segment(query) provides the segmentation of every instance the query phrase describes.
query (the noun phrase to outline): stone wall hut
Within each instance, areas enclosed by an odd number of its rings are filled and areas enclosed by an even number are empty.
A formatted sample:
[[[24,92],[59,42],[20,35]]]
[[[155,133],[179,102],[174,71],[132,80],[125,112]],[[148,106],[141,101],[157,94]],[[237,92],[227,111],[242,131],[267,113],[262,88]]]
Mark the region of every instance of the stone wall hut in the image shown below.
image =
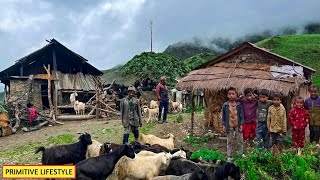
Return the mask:
[[[36,108],[40,110],[49,109],[48,88],[48,74],[44,67],[48,68],[50,65],[51,83],[51,99],[55,107],[61,107],[69,104],[69,97],[71,93],[76,92],[78,93],[78,100],[85,102],[96,93],[95,83],[103,73],[89,63],[88,60],[72,51],[54,39],[47,40],[48,44],[42,48],[18,60],[16,60],[14,65],[0,72],[0,80],[5,86],[5,95],[7,100],[9,97],[18,99],[24,102],[32,102]]]
[[[216,58],[211,61],[196,68],[185,77],[178,82],[175,88],[187,90],[202,90],[205,94],[205,103],[206,107],[205,111],[206,127],[213,127],[214,131],[221,133],[221,111],[223,103],[227,100],[226,93],[226,89],[230,87],[235,87],[238,91],[239,94],[243,94],[244,88],[263,89],[267,89],[272,93],[276,92],[283,95],[282,101],[288,113],[290,111],[292,102],[294,96],[299,95],[305,98],[308,97],[308,86],[311,81],[312,75],[316,71],[309,67],[303,65],[259,47],[249,42],[245,42],[236,48]]]

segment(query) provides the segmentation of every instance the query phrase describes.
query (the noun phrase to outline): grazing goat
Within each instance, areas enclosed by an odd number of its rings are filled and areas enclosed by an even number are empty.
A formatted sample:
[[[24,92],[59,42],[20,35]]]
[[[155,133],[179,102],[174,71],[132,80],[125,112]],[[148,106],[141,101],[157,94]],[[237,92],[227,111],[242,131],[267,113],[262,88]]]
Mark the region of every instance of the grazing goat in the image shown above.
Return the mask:
[[[79,141],[77,143],[65,145],[57,145],[46,149],[42,146],[38,148],[35,152],[35,154],[39,153],[41,151],[43,152],[42,157],[42,164],[47,165],[54,165],[71,164],[75,164],[85,159],[86,157],[86,153],[88,145],[92,144],[91,135],[87,133],[84,133],[79,137]]]
[[[135,159],[131,159],[124,157],[122,157],[117,164],[115,170],[115,174],[117,179],[120,180],[125,180],[126,178],[135,179],[143,179],[150,180],[154,177],[159,175],[162,171],[166,169],[169,163],[172,156],[168,153],[162,152],[164,153],[160,153],[153,156],[138,156],[137,155]],[[136,168],[139,167],[141,168]]]
[[[153,109],[147,108],[146,112],[148,115],[148,119],[146,119],[146,122],[149,123],[151,119],[151,123],[152,121],[152,119],[157,118],[159,113],[159,108],[155,108]]]
[[[182,151],[184,150],[179,150],[172,154],[173,153],[169,153],[173,156],[171,157],[179,157],[186,158],[186,152]],[[152,156],[158,154],[150,151],[144,150],[143,150],[141,151],[136,155],[139,156]]]
[[[85,109],[85,104],[83,102],[75,101],[74,105],[74,109],[76,113],[76,115],[84,115]]]
[[[160,176],[155,177],[151,180],[209,180],[206,174],[203,170],[197,170],[191,173],[186,174],[179,176],[172,175]]]
[[[173,150],[174,148],[174,136],[173,134],[169,134],[167,135],[167,139],[162,139],[153,135],[146,135],[142,133],[140,133],[139,138],[139,142],[145,144],[149,144],[151,145],[158,144],[167,148],[170,150]]]
[[[157,101],[151,100],[150,103],[150,109],[152,109],[159,108],[158,103]]]
[[[92,157],[96,157],[100,155],[100,151],[102,144],[99,142],[95,140],[92,140],[92,144],[88,146],[87,151],[86,157],[88,158]]]
[[[125,158],[131,159],[135,158],[135,154],[133,149],[131,145],[123,144],[125,145],[121,145],[121,147],[114,151],[108,154],[105,154],[101,156],[90,158],[76,164],[76,176],[78,180],[85,179],[85,180],[90,179],[98,179],[105,180],[113,171],[118,161],[124,156],[126,156]]]
[[[171,159],[170,163],[165,173],[167,175],[177,175],[177,176],[185,174],[194,172],[196,170],[203,170],[209,178],[211,180],[229,179],[228,178],[229,176],[236,180],[240,180],[240,171],[239,167],[232,163],[227,162],[221,163],[221,165],[216,167],[212,165],[206,164],[195,163],[189,160],[184,159],[182,158],[176,157],[172,159]]]
[[[75,92],[70,94],[70,98],[69,98],[72,106],[73,106],[76,100],[76,97],[79,95]]]
[[[177,111],[180,112],[182,112],[182,105],[180,102],[174,102],[171,100],[170,99],[169,103],[171,111],[177,110]],[[179,105],[180,106],[181,104],[181,110],[181,111],[178,110],[179,109],[180,109]]]

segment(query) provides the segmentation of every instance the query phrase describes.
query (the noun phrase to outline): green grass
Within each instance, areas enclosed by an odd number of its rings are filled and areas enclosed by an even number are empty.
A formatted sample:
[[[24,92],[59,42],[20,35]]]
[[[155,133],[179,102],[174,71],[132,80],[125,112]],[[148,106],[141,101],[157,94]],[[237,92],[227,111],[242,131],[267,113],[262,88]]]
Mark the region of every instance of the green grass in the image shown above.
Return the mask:
[[[245,178],[249,180],[268,179],[281,179],[304,180],[316,180],[320,179],[320,152],[315,150],[313,145],[308,145],[303,151],[303,157],[296,156],[296,151],[284,150],[283,153],[277,156],[274,156],[268,151],[261,150],[256,148],[252,148],[245,152],[245,156],[239,155],[235,156],[233,162],[239,166],[241,173]],[[192,159],[196,159],[201,158],[204,160],[226,160],[226,156],[217,150],[215,149],[209,149],[204,147],[199,150],[196,150],[191,156]]]
[[[0,175],[2,172],[2,164],[28,164],[41,163],[41,154],[43,153],[34,154],[35,150],[40,146],[49,147],[53,145],[65,144],[69,144],[73,143],[77,141],[74,135],[70,134],[64,134],[54,137],[49,137],[44,141],[40,143],[34,141],[30,142],[26,145],[15,148],[8,151],[2,152],[0,152]]]
[[[298,35],[278,36],[266,39],[255,44],[259,45],[258,46],[266,48],[275,53],[293,60],[307,66],[311,67],[317,71],[313,77],[313,82],[320,86],[320,62],[319,64],[320,56],[320,34],[307,34],[305,35]]]

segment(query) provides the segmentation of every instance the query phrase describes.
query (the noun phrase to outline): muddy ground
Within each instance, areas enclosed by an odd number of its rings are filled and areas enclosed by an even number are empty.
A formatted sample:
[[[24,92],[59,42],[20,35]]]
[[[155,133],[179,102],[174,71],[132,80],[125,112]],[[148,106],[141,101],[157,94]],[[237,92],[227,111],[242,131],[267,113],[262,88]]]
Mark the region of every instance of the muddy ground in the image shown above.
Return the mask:
[[[67,142],[75,142],[78,136],[77,132],[87,132],[91,134],[93,138],[100,142],[108,142],[121,143],[122,139],[123,129],[121,125],[121,121],[112,119],[103,119],[95,120],[97,119],[82,121],[64,121],[64,125],[47,126],[37,131],[31,132],[21,132],[5,137],[0,137],[0,164],[38,164],[41,160],[41,153],[37,154],[33,154],[36,148],[41,145],[48,147],[57,144],[64,144]],[[193,151],[193,144],[188,144],[182,140],[188,136],[190,128],[190,114],[186,114],[182,114],[183,118],[183,122],[179,123],[176,122],[177,115],[168,115],[169,123],[167,124],[157,124],[155,120],[149,124],[143,123],[143,127],[139,130],[146,134],[153,134],[160,137],[169,133],[173,133],[175,136],[175,146],[178,147],[183,146]],[[195,118],[195,126],[194,131],[196,135],[201,135],[205,134],[203,126],[204,118],[203,113],[196,113]],[[225,151],[225,146],[226,142],[223,140],[215,139],[201,145],[209,147],[214,147],[220,149],[221,151]],[[133,140],[133,135],[131,135],[129,139]],[[107,179],[113,179],[112,176]]]

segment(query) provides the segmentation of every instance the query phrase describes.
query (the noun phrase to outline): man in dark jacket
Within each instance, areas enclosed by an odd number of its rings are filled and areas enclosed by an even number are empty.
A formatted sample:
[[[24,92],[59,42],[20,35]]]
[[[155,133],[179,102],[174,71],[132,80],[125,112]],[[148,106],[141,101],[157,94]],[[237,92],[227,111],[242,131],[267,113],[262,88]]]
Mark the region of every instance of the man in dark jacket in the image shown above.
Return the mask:
[[[168,123],[167,118],[169,102],[169,92],[167,87],[166,84],[167,83],[166,78],[165,76],[162,76],[160,80],[160,82],[156,87],[156,93],[158,101],[159,106],[158,121],[159,124],[166,123]],[[163,116],[163,122],[161,120],[162,109],[164,109]]]
[[[135,87],[129,87],[128,90],[128,96],[122,99],[120,103],[120,107],[122,124],[124,128],[123,143],[124,144],[128,143],[130,131],[134,134],[135,140],[137,141],[139,136],[139,132],[138,128],[143,126],[142,125],[142,121],[141,114],[140,103],[138,99],[134,97],[136,92]]]

